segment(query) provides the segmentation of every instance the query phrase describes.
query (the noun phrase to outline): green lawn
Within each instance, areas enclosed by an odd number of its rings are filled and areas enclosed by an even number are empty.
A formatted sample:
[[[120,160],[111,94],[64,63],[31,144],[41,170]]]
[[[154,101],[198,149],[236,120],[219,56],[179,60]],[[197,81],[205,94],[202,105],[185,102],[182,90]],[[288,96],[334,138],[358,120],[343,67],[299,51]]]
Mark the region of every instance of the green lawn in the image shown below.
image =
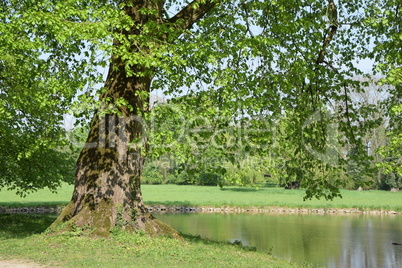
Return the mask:
[[[14,214],[0,214],[0,259],[25,259],[55,267],[196,267],[298,267],[293,264],[283,260],[277,259],[267,254],[250,251],[239,246],[215,242],[192,237],[186,237],[184,242],[164,237],[153,239],[141,234],[113,233],[110,239],[92,238],[79,236],[79,231],[57,236],[48,236],[41,234],[54,220],[56,216]],[[195,206],[202,206],[267,207],[271,206],[301,208],[327,208],[331,207],[338,208],[379,209],[402,212],[402,192],[368,191],[342,191],[343,198],[332,201],[319,200],[303,201],[304,190],[286,190],[278,188],[264,188],[256,189],[252,188],[226,187],[222,189],[217,187],[184,186],[170,185],[143,185],[144,200],[148,204]],[[45,205],[50,206],[67,204],[71,197],[73,186],[64,185],[57,194],[44,190],[29,195],[25,198],[21,198],[9,191],[0,191],[0,206],[16,207]]]
[[[119,232],[113,233],[110,238],[91,238],[79,236],[79,232],[55,236],[49,236],[41,234],[54,220],[54,216],[21,214],[0,214],[0,259],[21,259],[28,260],[51,267],[108,267],[112,268],[121,267],[300,267],[296,265],[264,253],[258,252],[236,245],[205,240],[195,237],[185,237],[184,242],[166,237],[153,238],[140,234],[131,234]]]
[[[333,201],[319,200],[314,199],[303,202],[304,190],[287,190],[280,188],[273,188],[265,187],[259,189],[242,187],[226,187],[222,188],[210,186],[166,185],[142,185],[144,199],[146,204],[176,205],[191,206],[209,206],[264,207],[274,206],[279,207],[306,208],[356,208],[364,210],[394,210],[398,212],[402,212],[402,192],[372,191],[355,191],[341,190],[343,198],[338,198]],[[46,190],[42,190],[29,195],[25,198],[21,198],[9,191],[0,191],[0,206],[15,206],[60,205],[67,204],[71,197],[73,186],[65,185],[55,194]]]
[[[70,200],[72,196],[73,189],[73,185],[64,184],[61,188],[57,190],[57,193],[53,193],[46,189],[40,190],[36,192],[29,194],[23,198],[17,195],[13,191],[1,190],[0,193],[0,206],[16,207],[33,206],[59,206],[66,205]]]
[[[298,208],[344,208],[377,209],[402,211],[402,192],[370,191],[351,191],[345,190],[341,191],[343,198],[338,198],[331,201],[312,199],[303,202],[304,190],[286,190],[282,188],[261,188],[257,189],[251,188],[227,187],[220,189],[219,187],[163,185],[144,185],[143,190],[144,200],[149,204],[179,205],[200,206],[226,206],[249,207],[268,207],[272,206]]]

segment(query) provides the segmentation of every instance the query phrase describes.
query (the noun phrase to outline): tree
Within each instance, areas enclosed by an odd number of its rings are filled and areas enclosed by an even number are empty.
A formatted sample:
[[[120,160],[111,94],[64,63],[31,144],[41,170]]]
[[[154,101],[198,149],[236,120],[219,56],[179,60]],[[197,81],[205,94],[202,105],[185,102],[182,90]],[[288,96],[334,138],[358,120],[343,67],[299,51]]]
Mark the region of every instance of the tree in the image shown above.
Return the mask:
[[[241,122],[237,123],[232,114],[216,107],[214,102],[216,91],[203,91],[194,96],[183,96],[172,99],[161,105],[156,106],[152,111],[149,125],[152,130],[149,134],[150,142],[150,153],[147,160],[156,160],[160,158],[168,158],[175,162],[171,169],[179,177],[174,180],[178,183],[189,184],[193,183],[202,185],[209,184],[222,186],[227,184],[248,185],[256,181],[250,175],[255,172],[262,174],[263,164],[258,162],[267,162],[262,160],[261,147],[267,149],[270,128],[265,125],[267,121],[260,118],[242,118]],[[261,160],[251,157],[257,154]]]
[[[389,132],[390,144],[379,148],[379,153],[385,158],[384,162],[378,164],[388,173],[395,173],[394,177],[402,174],[401,165],[401,146],[402,142],[401,137],[401,123],[402,81],[402,70],[401,66],[402,62],[402,46],[400,41],[402,38],[401,28],[402,24],[401,15],[402,6],[400,2],[396,1],[382,1],[378,6],[371,11],[370,18],[367,22],[371,29],[377,33],[375,40],[375,44],[374,51],[377,55],[377,70],[386,76],[378,82],[380,86],[389,85],[393,86],[387,91],[390,95],[386,103],[387,111],[387,115],[390,121],[389,126]]]
[[[1,1],[0,6],[0,119],[0,188],[6,187],[16,191],[20,196],[46,186],[52,190],[56,190],[62,181],[72,182],[74,178],[74,161],[67,149],[69,144],[65,137],[65,131],[60,122],[67,111],[68,103],[72,101],[74,94],[69,88],[81,88],[85,82],[77,73],[66,71],[69,64],[62,56],[57,47],[50,47],[46,45],[51,41],[33,37],[31,32],[24,30],[30,21],[17,20],[18,15],[10,1]],[[23,1],[18,4],[21,11],[30,10]],[[44,53],[52,53],[52,57],[47,59],[40,57]],[[78,63],[76,67],[78,72],[81,67]],[[38,32],[45,30],[37,28]],[[71,43],[80,43],[75,40]]]
[[[102,102],[92,121],[86,144],[77,161],[76,178],[75,188],[71,202],[63,211],[53,225],[63,222],[80,226],[88,225],[94,228],[93,233],[100,235],[107,235],[112,227],[120,227],[133,230],[142,230],[151,234],[158,233],[173,233],[172,229],[152,217],[147,211],[143,202],[140,186],[140,179],[145,158],[148,148],[148,142],[144,135],[145,125],[142,119],[148,111],[149,95],[151,83],[155,71],[151,59],[157,60],[157,55],[142,60],[139,55],[157,53],[160,48],[176,40],[181,33],[189,28],[216,5],[217,1],[204,1],[196,0],[186,6],[174,16],[169,19],[165,19],[164,1],[127,1],[120,5],[123,13],[127,18],[129,22],[113,40],[113,50],[109,70],[103,91],[99,97]],[[137,55],[131,58],[127,53]]]
[[[381,155],[385,160],[377,165],[385,170],[385,178],[393,178],[391,183],[384,183],[389,184],[395,188],[400,188],[399,184],[395,185],[397,180],[394,178],[399,178],[402,174],[402,136],[401,131],[399,123],[398,125],[394,126],[389,133],[390,139],[390,143],[382,147],[378,150]],[[393,112],[396,118],[400,123],[400,116],[402,112],[402,106],[401,105],[393,107]]]
[[[98,62],[95,53],[98,48],[109,49],[112,53],[109,71],[104,87],[98,96],[99,100],[97,110],[94,114],[86,144],[77,161],[75,190],[71,202],[55,222],[55,227],[61,222],[68,222],[67,227],[92,225],[95,234],[103,235],[108,234],[111,228],[122,222],[129,223],[119,227],[145,230],[151,233],[169,231],[168,227],[154,219],[146,211],[142,199],[139,180],[147,147],[146,138],[142,136],[144,130],[141,117],[147,112],[150,87],[155,67],[151,61],[158,59],[158,50],[177,39],[181,33],[190,27],[215,6],[216,1],[202,1],[196,0],[186,6],[173,17],[165,19],[164,1],[126,1],[121,3],[112,1],[58,2],[49,1],[23,2],[12,1],[2,2],[2,13],[8,11],[12,15],[2,15],[4,31],[12,35],[14,28],[18,29],[32,47],[24,46],[23,51],[28,51],[38,58],[43,54],[47,69],[53,74],[59,70],[64,75],[62,67],[73,71],[65,77],[59,77],[62,81],[80,71],[87,77],[94,79],[92,72]],[[80,61],[75,58],[83,54],[80,50],[88,50],[83,52],[85,59],[96,65],[88,68],[84,61]],[[73,95],[78,91],[70,89],[75,85],[67,85],[68,93]],[[112,45],[99,45],[100,40],[108,42],[111,36]],[[33,80],[42,73],[35,71]],[[75,82],[83,81],[78,77],[73,77]],[[61,87],[51,87],[62,92]],[[6,68],[13,65],[6,61]],[[36,61],[30,67],[36,67]],[[45,104],[52,104],[47,99]],[[4,47],[12,47],[11,43]],[[105,19],[104,25],[100,19]],[[14,40],[11,35],[8,40]],[[5,76],[11,76],[9,71]]]
[[[68,104],[76,96],[77,103],[86,104],[82,111],[93,116],[87,141],[78,158],[75,176],[75,187],[72,199],[52,226],[53,229],[91,226],[89,230],[96,235],[108,235],[111,229],[116,227],[131,230],[143,230],[151,234],[173,231],[149,215],[143,203],[140,182],[144,161],[149,149],[146,120],[149,110],[149,95],[152,89],[163,89],[166,94],[196,96],[205,91],[211,91],[211,104],[233,118],[234,123],[251,122],[254,116],[266,115],[267,120],[273,120],[285,110],[297,110],[301,129],[307,120],[320,112],[324,113],[332,103],[343,103],[336,112],[339,130],[348,142],[359,144],[361,139],[355,135],[357,119],[350,104],[349,89],[360,87],[360,82],[350,79],[361,72],[351,63],[354,58],[374,57],[375,52],[367,50],[371,36],[378,34],[365,24],[377,4],[359,0],[337,3],[333,0],[323,1],[252,1],[197,0],[191,1],[136,0],[118,1],[107,0],[63,1],[10,1],[2,1],[2,30],[13,40],[22,35],[27,43],[15,42],[36,61],[42,57],[49,74],[60,73],[57,79],[62,84],[52,85],[43,77],[47,94],[53,90],[58,94],[66,93],[57,103],[62,107],[60,113],[70,108]],[[328,186],[324,176],[311,182],[305,178],[309,194],[330,197],[335,193],[333,184],[328,195],[319,190]],[[323,116],[315,128],[311,126],[309,140],[317,136],[318,151],[323,150],[327,135]],[[98,65],[108,65],[109,69],[104,86],[98,91],[93,85],[101,80],[96,70]],[[399,5],[395,0],[375,10],[389,10]],[[41,76],[41,71],[35,70],[32,79],[25,78],[32,82]],[[95,107],[94,112],[87,109],[89,103]],[[79,83],[62,85],[63,81]],[[53,122],[48,128],[55,128],[57,124]],[[14,44],[6,44],[7,49]],[[36,67],[35,62],[28,67]]]

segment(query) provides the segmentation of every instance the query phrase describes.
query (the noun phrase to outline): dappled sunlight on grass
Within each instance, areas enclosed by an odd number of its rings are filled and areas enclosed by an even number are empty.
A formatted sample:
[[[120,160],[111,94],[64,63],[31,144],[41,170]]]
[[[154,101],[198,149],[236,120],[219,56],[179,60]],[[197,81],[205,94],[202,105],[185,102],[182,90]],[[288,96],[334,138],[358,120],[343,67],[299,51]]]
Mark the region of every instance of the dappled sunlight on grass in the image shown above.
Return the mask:
[[[36,216],[15,214],[13,215],[1,215],[0,222],[4,228],[0,234],[0,256],[10,259],[17,258],[27,259],[53,267],[157,267],[192,267],[196,266],[205,267],[297,267],[296,265],[273,257],[267,254],[253,252],[242,246],[202,239],[198,237],[185,236],[184,242],[168,237],[161,237],[153,238],[141,233],[129,233],[117,230],[113,231],[110,238],[83,237],[71,232],[50,236],[41,234],[52,221],[52,217],[41,215]]]
[[[8,239],[13,238],[23,238],[28,237],[34,234],[39,234],[45,231],[56,218],[56,215],[43,215],[21,214],[0,214],[0,240]]]

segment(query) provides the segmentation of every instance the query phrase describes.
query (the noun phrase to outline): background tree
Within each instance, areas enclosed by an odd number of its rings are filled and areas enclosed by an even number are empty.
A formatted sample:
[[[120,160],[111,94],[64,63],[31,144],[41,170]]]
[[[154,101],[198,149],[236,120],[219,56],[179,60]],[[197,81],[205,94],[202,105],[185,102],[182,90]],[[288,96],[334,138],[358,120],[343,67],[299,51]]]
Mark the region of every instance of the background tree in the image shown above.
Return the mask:
[[[391,36],[391,42],[380,43],[377,47],[378,50],[387,49],[381,52],[383,63],[377,66],[388,75],[380,81],[380,85],[388,84],[393,86],[390,91],[390,97],[386,100],[387,114],[389,118],[388,135],[390,140],[388,144],[379,148],[378,152],[385,159],[377,165],[382,168],[385,174],[383,176],[387,187],[398,190],[401,188],[402,164],[402,127],[401,123],[402,115],[402,67],[401,69],[402,58],[401,54],[402,50],[402,46],[397,40],[402,38],[401,28],[402,26],[402,19],[400,13],[402,6],[399,2],[396,9],[397,13],[393,18],[397,18],[396,22],[387,18],[392,17],[391,13],[385,13],[383,18],[378,22],[374,22],[374,25],[384,31],[391,31],[387,33]],[[383,29],[390,25],[390,30]]]
[[[62,36],[55,36],[52,27],[44,27],[45,22],[36,21],[34,5],[31,1],[2,1],[0,5],[0,140],[0,188],[6,187],[13,190],[22,195],[44,187],[56,190],[62,181],[73,182],[74,178],[74,160],[66,149],[70,144],[65,138],[65,131],[61,123],[75,94],[74,88],[83,88],[87,80],[80,75],[84,68],[84,62],[75,61],[72,57],[80,46],[84,47],[84,42],[77,35],[87,28],[81,29],[69,39],[57,40]],[[76,26],[62,24],[63,28],[73,26],[70,30],[74,30]],[[47,19],[54,19],[48,14]],[[45,21],[47,17],[40,17]],[[36,5],[41,5],[40,0]]]
[[[402,136],[400,126],[400,124],[392,126],[388,135],[390,138],[390,143],[378,149],[379,154],[384,158],[382,162],[377,163],[378,166],[383,169],[384,174],[382,176],[382,184],[387,188],[393,189],[397,189],[401,188],[402,184],[401,178],[402,174]],[[398,119],[397,119],[400,123],[400,114],[402,113],[402,109],[401,105],[393,107],[393,111]]]
[[[386,114],[390,120],[388,129],[390,141],[388,145],[379,149],[380,154],[385,158],[384,162],[378,164],[389,174],[394,173],[391,177],[397,178],[401,173],[401,125],[402,81],[402,70],[401,66],[402,62],[402,45],[400,41],[402,37],[402,17],[401,13],[402,9],[402,4],[398,1],[381,1],[370,11],[370,15],[366,22],[370,30],[377,33],[374,38],[374,52],[376,55],[376,60],[377,64],[376,71],[383,74],[386,77],[378,82],[381,86],[388,85],[392,86],[387,90],[390,95],[386,102]],[[400,185],[397,180],[393,180],[394,187]]]

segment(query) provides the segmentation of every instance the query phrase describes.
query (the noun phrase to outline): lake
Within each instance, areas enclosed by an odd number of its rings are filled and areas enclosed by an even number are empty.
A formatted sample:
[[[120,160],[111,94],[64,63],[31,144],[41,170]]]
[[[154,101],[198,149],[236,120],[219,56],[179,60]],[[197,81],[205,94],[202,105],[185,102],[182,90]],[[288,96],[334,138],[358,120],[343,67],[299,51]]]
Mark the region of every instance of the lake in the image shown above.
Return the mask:
[[[275,256],[300,263],[307,262],[317,267],[402,267],[402,246],[391,245],[395,242],[402,243],[402,216],[394,215],[379,216],[375,215],[304,215],[250,214],[189,214],[155,214],[156,217],[184,234],[199,235],[204,238],[216,240],[233,242],[238,240],[247,246],[256,247],[258,251],[270,253]]]

